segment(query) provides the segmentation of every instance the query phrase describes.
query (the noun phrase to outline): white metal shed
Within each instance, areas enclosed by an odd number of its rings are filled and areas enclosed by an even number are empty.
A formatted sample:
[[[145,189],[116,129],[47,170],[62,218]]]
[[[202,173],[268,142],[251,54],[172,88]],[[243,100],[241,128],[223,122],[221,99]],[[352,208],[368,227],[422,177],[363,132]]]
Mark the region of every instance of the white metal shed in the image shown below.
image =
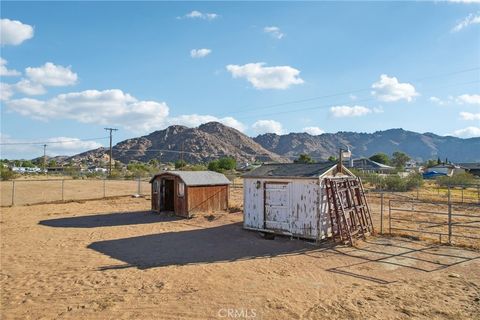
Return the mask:
[[[343,167],[340,173],[336,163],[332,162],[305,164],[292,163],[288,164],[270,164],[264,165],[244,175],[244,228],[246,229],[318,240],[323,239],[331,235],[331,224],[328,209],[327,196],[323,179],[327,177],[354,176],[351,172]]]

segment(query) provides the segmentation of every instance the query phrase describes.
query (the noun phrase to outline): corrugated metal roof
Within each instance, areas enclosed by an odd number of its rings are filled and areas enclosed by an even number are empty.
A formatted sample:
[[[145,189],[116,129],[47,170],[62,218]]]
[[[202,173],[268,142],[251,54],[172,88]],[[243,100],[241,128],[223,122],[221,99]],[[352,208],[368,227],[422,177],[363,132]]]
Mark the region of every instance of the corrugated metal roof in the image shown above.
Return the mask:
[[[223,185],[232,183],[222,174],[212,171],[167,171],[154,175],[150,181],[151,182],[157,177],[166,174],[174,175],[180,177],[187,186],[213,185]]]
[[[307,178],[315,178],[320,176],[337,164],[334,162],[321,162],[323,163],[303,164],[299,163],[279,164],[266,164],[243,175],[243,177],[249,178],[274,177],[285,178],[289,177],[296,178],[294,177]]]
[[[358,159],[353,159],[353,168],[357,169],[368,170],[375,170],[380,169],[389,170],[393,170],[396,168],[380,163],[379,163],[367,158],[360,158]],[[343,162],[345,166],[349,167],[350,165],[349,161],[347,160]]]

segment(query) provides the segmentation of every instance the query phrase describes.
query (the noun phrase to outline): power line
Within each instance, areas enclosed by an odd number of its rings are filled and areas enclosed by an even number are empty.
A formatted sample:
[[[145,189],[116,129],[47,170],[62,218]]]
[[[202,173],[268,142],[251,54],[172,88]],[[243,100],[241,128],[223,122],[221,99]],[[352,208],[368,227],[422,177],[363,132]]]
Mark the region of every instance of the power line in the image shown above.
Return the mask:
[[[306,102],[339,96],[358,93],[373,90],[369,87],[367,88],[355,89],[350,91],[338,92],[325,95],[318,96],[297,100],[293,100],[281,103],[274,104],[256,107],[251,107],[245,106],[241,108],[235,108],[241,110],[236,112],[230,112],[229,115],[243,113],[247,112],[256,111],[260,109],[268,109],[286,105]],[[465,69],[451,72],[428,76],[420,77],[409,81],[419,81],[427,79],[438,78],[443,77],[480,70],[480,67],[475,67],[471,68]]]
[[[35,145],[52,144],[56,144],[72,142],[84,141],[99,140],[103,140],[108,138],[108,136],[106,137],[88,138],[80,139],[64,140],[52,141],[48,141],[28,142],[4,142],[0,143],[0,145]]]

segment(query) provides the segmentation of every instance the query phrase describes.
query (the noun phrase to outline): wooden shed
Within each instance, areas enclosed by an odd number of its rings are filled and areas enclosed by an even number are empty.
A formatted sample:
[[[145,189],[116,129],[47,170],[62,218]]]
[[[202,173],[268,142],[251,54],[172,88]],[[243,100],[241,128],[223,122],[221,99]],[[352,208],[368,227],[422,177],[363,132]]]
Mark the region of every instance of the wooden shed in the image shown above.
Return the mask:
[[[345,177],[354,175],[344,167],[339,173],[337,164],[332,162],[305,164],[292,163],[288,164],[270,164],[264,165],[244,175],[244,228],[246,229],[318,240],[323,239],[331,235],[331,223],[328,208],[328,202],[324,178],[329,177]]]
[[[150,181],[151,185],[151,203],[153,211],[164,212],[174,212],[177,216],[189,217],[195,212],[210,212],[228,209],[228,201],[230,181],[222,174],[211,171],[168,171],[154,175]]]

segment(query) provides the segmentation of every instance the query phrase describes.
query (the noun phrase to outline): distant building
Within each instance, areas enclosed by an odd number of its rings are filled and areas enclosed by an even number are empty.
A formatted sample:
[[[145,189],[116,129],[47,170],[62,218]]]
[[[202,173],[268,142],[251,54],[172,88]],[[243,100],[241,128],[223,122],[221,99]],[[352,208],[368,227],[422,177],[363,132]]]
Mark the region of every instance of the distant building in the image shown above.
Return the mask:
[[[383,173],[389,173],[394,171],[395,169],[394,167],[379,163],[374,161],[367,158],[360,158],[358,159],[354,159],[349,161],[345,161],[344,163],[346,167],[366,172]]]
[[[460,173],[465,172],[465,169],[457,165],[456,165],[449,163],[447,164],[440,164],[426,169],[424,175],[424,177],[444,176],[451,176],[456,173]]]
[[[480,177],[480,162],[476,162],[478,163],[459,163],[458,165],[462,168],[469,173],[478,177]]]

